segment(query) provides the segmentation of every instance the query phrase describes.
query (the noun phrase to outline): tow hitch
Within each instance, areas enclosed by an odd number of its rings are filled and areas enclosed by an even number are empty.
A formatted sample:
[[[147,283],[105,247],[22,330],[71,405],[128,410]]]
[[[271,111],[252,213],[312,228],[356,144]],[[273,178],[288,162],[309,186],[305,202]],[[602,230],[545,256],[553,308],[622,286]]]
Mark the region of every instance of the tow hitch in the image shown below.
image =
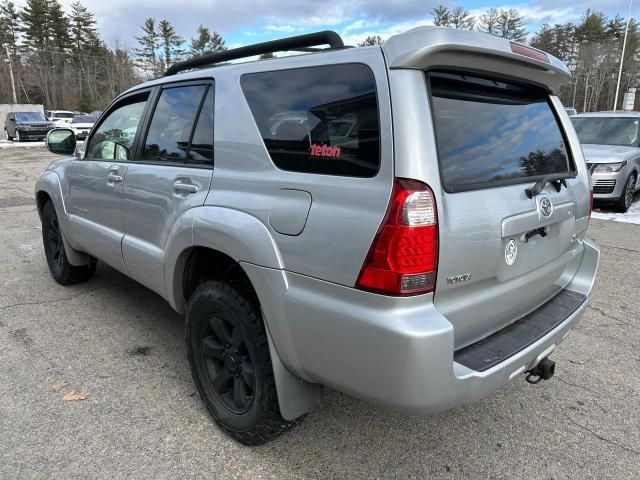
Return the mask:
[[[525,379],[528,383],[533,384],[538,384],[542,380],[548,380],[554,375],[555,371],[555,362],[547,358],[542,359],[535,368],[529,371]]]

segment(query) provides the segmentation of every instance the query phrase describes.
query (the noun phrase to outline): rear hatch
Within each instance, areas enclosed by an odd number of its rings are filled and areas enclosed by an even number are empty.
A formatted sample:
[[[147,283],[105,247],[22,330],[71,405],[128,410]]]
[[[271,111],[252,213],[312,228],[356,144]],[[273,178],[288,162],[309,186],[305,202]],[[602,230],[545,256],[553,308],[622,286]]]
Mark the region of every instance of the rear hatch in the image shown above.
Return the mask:
[[[455,348],[464,347],[505,327],[547,302],[569,282],[578,266],[583,248],[575,234],[584,230],[584,220],[577,222],[576,205],[584,205],[585,181],[579,176],[567,139],[547,90],[541,87],[479,75],[469,75],[451,71],[431,71],[426,74],[436,137],[442,194],[439,205],[439,266],[434,304],[455,326]]]

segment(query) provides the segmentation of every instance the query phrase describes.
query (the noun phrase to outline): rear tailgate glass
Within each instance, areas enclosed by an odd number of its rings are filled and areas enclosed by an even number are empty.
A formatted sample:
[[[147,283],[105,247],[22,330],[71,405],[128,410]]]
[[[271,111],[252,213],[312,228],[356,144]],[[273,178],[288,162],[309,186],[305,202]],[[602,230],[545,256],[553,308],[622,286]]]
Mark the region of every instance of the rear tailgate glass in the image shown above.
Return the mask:
[[[466,191],[528,182],[548,176],[555,178],[575,176],[573,163],[567,151],[563,134],[544,90],[488,79],[453,73],[433,73],[429,75],[435,127],[443,188],[448,192]]]

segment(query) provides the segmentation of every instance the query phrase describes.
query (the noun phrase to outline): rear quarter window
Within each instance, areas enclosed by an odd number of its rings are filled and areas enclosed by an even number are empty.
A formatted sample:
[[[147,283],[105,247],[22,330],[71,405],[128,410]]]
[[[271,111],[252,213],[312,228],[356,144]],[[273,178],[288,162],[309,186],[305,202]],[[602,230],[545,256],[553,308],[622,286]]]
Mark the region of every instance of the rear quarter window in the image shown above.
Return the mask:
[[[548,99],[548,95],[544,90],[506,83],[500,81],[450,73],[431,73],[429,76],[436,136],[443,187],[449,192],[472,190],[521,183],[546,176],[573,176],[574,167],[566,147],[564,137]]]
[[[270,156],[276,166],[284,170],[308,173],[363,177],[374,177],[378,171],[380,163],[380,132],[377,95],[373,73],[367,66],[360,64],[343,64],[247,74],[241,77],[241,87]]]

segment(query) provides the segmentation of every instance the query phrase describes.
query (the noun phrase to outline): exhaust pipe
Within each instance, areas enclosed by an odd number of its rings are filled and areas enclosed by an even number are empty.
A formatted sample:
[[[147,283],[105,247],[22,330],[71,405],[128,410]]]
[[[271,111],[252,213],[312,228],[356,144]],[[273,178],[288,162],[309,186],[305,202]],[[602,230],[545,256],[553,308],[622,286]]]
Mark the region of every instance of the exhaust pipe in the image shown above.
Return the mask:
[[[555,362],[547,358],[543,358],[533,369],[529,371],[527,376],[526,381],[531,384],[537,384],[543,380],[548,380],[554,376],[555,370]]]

